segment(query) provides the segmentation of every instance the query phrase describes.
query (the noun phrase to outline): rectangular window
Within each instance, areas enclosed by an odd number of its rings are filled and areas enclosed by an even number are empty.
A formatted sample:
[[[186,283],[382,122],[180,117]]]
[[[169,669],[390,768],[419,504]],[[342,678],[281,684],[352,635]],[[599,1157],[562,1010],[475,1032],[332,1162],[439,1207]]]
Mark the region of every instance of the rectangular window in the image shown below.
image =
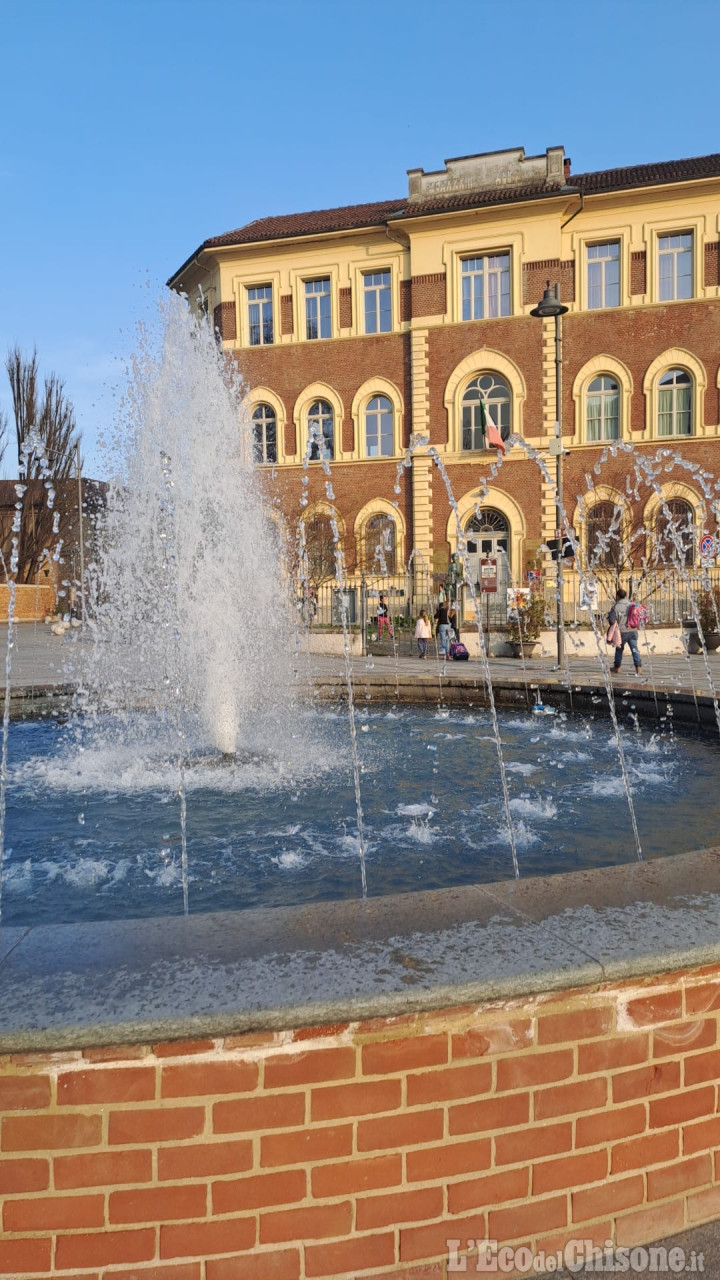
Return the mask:
[[[331,311],[330,278],[322,278],[315,280],[305,281],[306,321],[306,339],[331,338]]]
[[[265,345],[272,344],[274,340],[273,329],[273,318],[272,285],[262,285],[248,288],[248,329],[250,345]]]
[[[391,271],[365,273],[363,278],[364,284],[365,314],[365,333],[370,334],[382,332],[390,332],[392,327],[391,292]]]
[[[610,242],[587,246],[587,303],[589,310],[620,306],[620,242]]]
[[[505,253],[463,259],[461,263],[461,280],[462,320],[473,320],[510,315],[510,253]]]
[[[693,232],[687,232],[658,237],[658,263],[659,301],[686,299],[693,297]]]

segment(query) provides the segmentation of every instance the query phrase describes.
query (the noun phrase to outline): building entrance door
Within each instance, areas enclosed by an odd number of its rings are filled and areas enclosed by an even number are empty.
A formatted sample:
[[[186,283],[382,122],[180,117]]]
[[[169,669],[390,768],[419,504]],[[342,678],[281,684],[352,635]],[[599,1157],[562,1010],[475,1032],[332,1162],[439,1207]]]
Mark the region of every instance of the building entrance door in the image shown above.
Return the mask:
[[[511,583],[510,532],[508,519],[496,510],[488,509],[472,517],[465,528],[470,582],[474,584],[478,593],[480,592],[480,560],[491,557],[497,560],[497,593],[482,601],[483,616],[489,616],[494,625],[505,624],[507,612],[507,590]]]

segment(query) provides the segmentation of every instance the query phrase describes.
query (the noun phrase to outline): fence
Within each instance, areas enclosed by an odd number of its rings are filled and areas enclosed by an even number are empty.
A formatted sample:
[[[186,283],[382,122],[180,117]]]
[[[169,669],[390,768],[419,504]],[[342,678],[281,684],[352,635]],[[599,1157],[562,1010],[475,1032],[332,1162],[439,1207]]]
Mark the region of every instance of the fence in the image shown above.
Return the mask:
[[[720,586],[720,569],[712,568],[700,570],[688,569],[686,575],[671,567],[633,576],[622,574],[619,580],[614,573],[595,572],[594,578],[597,588],[597,604],[592,611],[606,616],[615,598],[617,587],[622,586],[633,600],[646,605],[652,625],[681,625],[683,619],[693,615],[692,596],[697,597],[698,592]],[[564,578],[564,615],[566,622],[589,622],[589,609],[581,603],[585,594],[579,574],[567,571]],[[556,609],[556,596],[552,579],[545,579],[546,600],[551,613]]]
[[[343,623],[343,608],[347,609],[347,623],[352,627],[374,628],[382,594],[396,632],[410,631],[421,609],[425,608],[432,618],[441,592],[448,589],[448,576],[423,570],[392,575],[366,575],[348,580],[341,588],[336,581],[327,581],[316,587],[297,586],[298,608],[308,625],[337,628]],[[693,613],[691,596],[707,588],[720,587],[720,568],[688,569],[686,576],[674,569],[665,568],[633,577],[600,571],[593,576],[597,591],[593,612],[605,616],[613,603],[618,585],[623,586],[633,598],[647,607],[651,625],[678,626]],[[589,614],[582,582],[577,572],[567,569],[564,578],[564,616],[567,623],[589,623]],[[497,630],[505,626],[507,619],[506,593],[500,590],[496,594],[477,595],[482,621],[487,630]],[[449,586],[456,597],[462,622],[467,626],[475,626],[475,611],[468,585]],[[556,607],[554,575],[544,578],[544,590],[549,616],[554,620]]]

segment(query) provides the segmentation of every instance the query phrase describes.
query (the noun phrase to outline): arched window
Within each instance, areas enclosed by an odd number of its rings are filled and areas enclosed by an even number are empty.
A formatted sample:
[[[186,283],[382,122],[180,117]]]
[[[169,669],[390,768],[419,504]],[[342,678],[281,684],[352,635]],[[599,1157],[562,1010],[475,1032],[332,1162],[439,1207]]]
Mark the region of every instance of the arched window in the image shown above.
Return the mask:
[[[586,395],[586,441],[590,443],[618,439],[620,435],[619,404],[619,384],[611,375],[602,375],[593,379],[588,385]]]
[[[693,566],[695,562],[695,513],[690,503],[684,499],[676,498],[667,500],[667,511],[663,506],[658,512],[655,523],[654,559],[663,564],[671,564]]]
[[[672,369],[661,375],[658,382],[658,417],[657,428],[658,436],[664,437],[673,436],[688,436],[693,434],[693,379],[684,369]]]
[[[486,423],[490,421],[498,428],[504,441],[509,437],[511,428],[510,392],[507,384],[499,376],[489,373],[484,373],[474,378],[465,389],[462,400],[462,450],[483,450],[488,448],[486,433]]]
[[[304,523],[304,549],[306,560],[306,570],[309,581],[316,585],[335,577],[336,569],[336,561],[335,552],[336,544],[330,516],[320,513],[307,519]]]
[[[387,396],[377,395],[368,402],[365,412],[365,429],[366,457],[390,457],[394,454],[393,407],[391,402]]]
[[[381,513],[370,518],[365,527],[364,549],[365,553],[365,567],[370,572],[378,574],[394,574],[396,570],[396,548],[397,538],[395,521],[391,516]]]
[[[274,410],[269,404],[260,404],[252,413],[254,438],[253,443],[255,461],[261,463],[277,463],[277,432],[276,415]]]
[[[595,504],[589,512],[586,520],[587,556],[591,568],[617,568],[623,564],[622,524],[623,520],[623,512],[621,507],[611,501],[602,501]]]
[[[309,460],[332,460],[334,456],[334,416],[332,407],[326,400],[317,400],[311,405],[307,416],[309,455]]]

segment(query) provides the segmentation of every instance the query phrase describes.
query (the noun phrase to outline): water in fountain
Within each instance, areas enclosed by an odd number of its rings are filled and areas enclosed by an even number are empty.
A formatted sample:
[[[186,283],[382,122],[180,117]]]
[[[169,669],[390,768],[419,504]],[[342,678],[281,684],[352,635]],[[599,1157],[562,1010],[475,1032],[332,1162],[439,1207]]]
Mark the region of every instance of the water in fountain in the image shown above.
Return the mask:
[[[238,907],[501,878],[511,870],[516,875],[624,860],[629,852],[621,825],[619,847],[613,849],[604,821],[608,797],[625,796],[639,856],[638,811],[649,855],[700,844],[716,817],[699,803],[716,760],[691,749],[693,792],[681,756],[619,721],[599,619],[590,616],[615,735],[585,724],[538,727],[532,716],[498,718],[478,604],[470,582],[489,711],[458,715],[443,704],[443,677],[438,663],[439,703],[434,714],[356,708],[350,651],[349,586],[337,521],[331,521],[335,550],[335,591],[343,632],[343,670],[347,709],[319,713],[303,706],[306,686],[297,681],[298,608],[283,567],[284,542],[272,514],[271,473],[253,468],[251,421],[240,406],[241,388],[209,329],[198,325],[174,297],[166,304],[161,337],[146,335],[133,367],[104,534],[106,543],[91,622],[96,641],[80,704],[89,714],[56,733],[45,726],[18,726],[9,770],[3,757],[2,784],[9,783],[9,896],[18,921],[34,918],[21,904],[26,891],[38,899],[38,918],[53,918],[56,885],[66,886],[65,918],[145,913],[144,889],[174,892],[182,880],[184,910],[193,884],[193,909]],[[459,549],[468,580],[467,550],[450,481],[434,451],[455,514]],[[577,565],[586,584],[594,573],[575,538]],[[85,886],[93,889],[93,906],[76,906],[74,894]],[[637,473],[662,498],[657,472],[646,468]],[[302,474],[301,508],[308,505],[308,452]],[[35,828],[26,831],[27,797],[33,794]],[[330,467],[324,461],[325,497],[334,502]],[[544,459],[523,445],[550,484]],[[558,522],[574,540],[566,510],[558,509]],[[300,602],[310,612],[307,572]],[[566,753],[557,749],[575,735],[579,746]],[[428,442],[417,439],[399,466],[409,465],[412,450]],[[397,644],[393,646],[396,690],[399,670]],[[159,910],[179,910],[177,898]]]
[[[161,333],[146,332],[134,364],[115,456],[105,529],[106,547],[92,621],[97,641],[87,675],[88,705],[128,711],[144,704],[160,709],[173,724],[178,701],[192,720],[191,745],[232,755],[250,743],[271,747],[286,728],[286,709],[295,699],[288,586],[282,571],[281,534],[253,469],[250,415],[241,408],[243,388],[216,343],[210,326],[197,323],[181,300],[164,301]]]

